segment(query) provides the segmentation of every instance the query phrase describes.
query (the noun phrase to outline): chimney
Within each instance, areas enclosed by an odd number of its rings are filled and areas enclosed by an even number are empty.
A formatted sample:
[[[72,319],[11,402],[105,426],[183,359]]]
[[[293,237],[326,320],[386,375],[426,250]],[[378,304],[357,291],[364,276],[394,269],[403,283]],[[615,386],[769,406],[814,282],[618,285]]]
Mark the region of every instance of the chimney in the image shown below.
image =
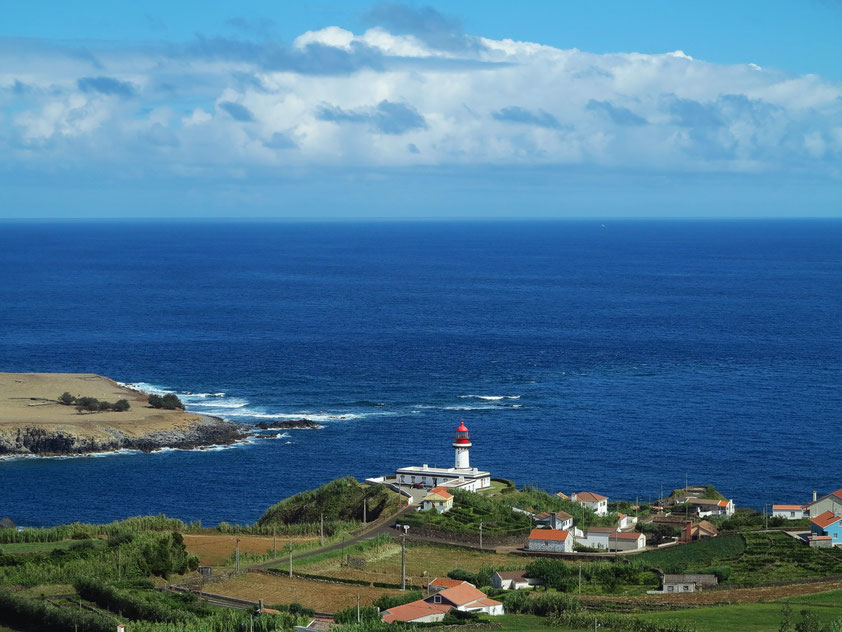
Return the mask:
[[[263,599],[260,599],[258,605],[259,610],[262,611],[264,608],[264,603]]]
[[[816,502],[817,498],[817,491],[815,490],[813,490],[813,502]]]

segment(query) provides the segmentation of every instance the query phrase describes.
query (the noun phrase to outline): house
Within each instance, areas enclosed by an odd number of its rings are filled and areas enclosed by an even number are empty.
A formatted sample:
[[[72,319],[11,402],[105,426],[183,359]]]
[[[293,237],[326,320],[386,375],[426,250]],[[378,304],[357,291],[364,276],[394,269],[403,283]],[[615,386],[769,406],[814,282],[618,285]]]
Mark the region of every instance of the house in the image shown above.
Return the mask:
[[[533,529],[530,533],[526,549],[532,551],[543,551],[563,553],[568,553],[573,552],[574,537],[570,531],[553,529]]]
[[[811,537],[816,538],[824,538],[829,537],[831,546],[842,546],[842,513],[827,511],[811,519]],[[826,541],[822,541],[821,544],[815,544],[812,546],[817,546],[826,545]]]
[[[809,517],[812,519],[827,511],[842,513],[842,488],[837,490],[826,495],[819,499],[816,499],[816,492],[813,492],[813,502],[807,505],[809,509]]]
[[[662,592],[667,593],[676,593],[693,592],[708,587],[716,586],[718,582],[716,575],[706,574],[664,574],[662,581]]]
[[[571,495],[570,500],[581,504],[595,511],[597,515],[605,515],[608,513],[607,508],[607,504],[608,498],[599,494],[588,492],[578,492]]]
[[[489,598],[482,592],[466,582],[461,585],[444,589],[424,599],[426,603],[437,605],[448,605],[461,611],[474,612],[480,612],[494,616],[504,614],[504,608],[502,603]]]
[[[646,547],[646,536],[642,533],[633,531],[627,532],[616,532],[610,535],[609,540],[609,544],[610,550],[622,551],[639,550]]]
[[[809,509],[807,505],[799,504],[774,504],[772,507],[772,516],[790,520],[796,520],[809,517]]]
[[[422,500],[421,505],[421,511],[435,510],[440,514],[448,511],[452,509],[454,500],[453,495],[448,492],[445,487],[433,487]]]
[[[688,503],[694,510],[699,517],[705,517],[713,515],[729,517],[733,514],[735,509],[733,500],[725,500],[697,498],[688,500]]]
[[[589,547],[589,548],[620,551],[644,549],[646,545],[646,536],[642,533],[634,531],[626,532],[622,532],[610,527],[590,527],[584,537],[577,540],[577,544]]]
[[[543,584],[543,581],[537,578],[530,578],[525,575],[526,571],[497,571],[492,575],[491,582],[492,587],[503,589],[519,589],[530,588],[534,586]]]
[[[459,586],[466,583],[472,586],[474,585],[462,580],[457,580],[446,577],[437,577],[427,585],[428,593],[437,592],[449,588]]]
[[[381,614],[382,621],[389,623],[399,622],[416,623],[424,623],[439,622],[443,620],[447,612],[451,610],[452,605],[444,603],[429,603],[423,600],[419,600],[405,604],[393,607],[383,611]]]
[[[595,549],[601,549],[608,550],[609,546],[609,538],[615,533],[617,533],[616,529],[609,527],[590,527],[583,537],[577,539],[576,543],[583,546]]]
[[[687,520],[679,541],[685,543],[715,537],[718,535],[718,529],[711,523],[705,520],[701,520],[697,524]]]
[[[560,530],[571,530],[573,526],[573,516],[563,511],[558,511],[551,514],[549,522],[550,528]]]
[[[633,528],[637,524],[638,520],[636,516],[628,516],[622,513],[618,513],[618,529],[625,530]]]
[[[533,514],[533,519],[537,525],[542,526],[550,526],[550,522],[552,514],[545,512],[540,512],[542,513]]]

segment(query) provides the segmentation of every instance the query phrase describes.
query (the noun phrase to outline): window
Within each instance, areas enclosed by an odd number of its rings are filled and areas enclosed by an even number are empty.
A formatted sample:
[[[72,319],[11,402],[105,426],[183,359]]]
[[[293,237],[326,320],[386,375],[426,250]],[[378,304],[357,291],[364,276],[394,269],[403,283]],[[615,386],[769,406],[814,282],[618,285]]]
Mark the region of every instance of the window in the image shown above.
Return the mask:
[[[794,518],[795,516],[795,512],[793,511],[790,512],[790,517]]]
[[[667,586],[667,591],[669,592],[673,592],[674,590],[674,586],[670,585],[671,586]]]
[[[683,591],[689,591],[689,586],[687,585],[683,585]]]
[[[442,599],[440,595],[436,594],[434,597],[434,603],[436,603],[438,604],[442,603]]]

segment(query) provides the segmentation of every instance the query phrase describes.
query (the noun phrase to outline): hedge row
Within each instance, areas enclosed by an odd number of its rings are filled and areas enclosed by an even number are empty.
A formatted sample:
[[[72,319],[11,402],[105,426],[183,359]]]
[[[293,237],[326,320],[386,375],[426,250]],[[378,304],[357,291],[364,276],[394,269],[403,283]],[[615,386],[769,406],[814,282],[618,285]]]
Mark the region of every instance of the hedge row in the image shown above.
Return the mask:
[[[125,616],[132,619],[148,620],[162,622],[177,622],[195,619],[193,614],[185,611],[172,608],[162,603],[155,603],[143,600],[123,591],[119,591],[111,586],[93,579],[82,578],[76,581],[73,586],[81,597],[113,612],[120,612]]]
[[[73,608],[59,608],[45,601],[39,601],[23,598],[10,593],[0,592],[0,622],[20,626],[26,629],[51,630],[63,631],[75,629],[79,632],[113,632],[116,628],[115,620],[102,615]]]

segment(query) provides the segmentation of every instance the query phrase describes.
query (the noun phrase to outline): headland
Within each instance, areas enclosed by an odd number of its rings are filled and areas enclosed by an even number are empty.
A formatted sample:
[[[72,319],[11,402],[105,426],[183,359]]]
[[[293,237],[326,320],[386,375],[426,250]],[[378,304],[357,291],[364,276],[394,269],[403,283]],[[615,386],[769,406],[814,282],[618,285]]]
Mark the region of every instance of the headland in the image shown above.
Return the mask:
[[[48,373],[0,373],[0,455],[69,455],[131,449],[149,451],[166,447],[187,449],[210,445],[230,444],[243,437],[243,432],[239,425],[219,418],[193,413],[180,409],[153,408],[146,393],[127,388],[106,377],[94,374]],[[126,410],[102,410],[95,412],[79,411],[75,406],[62,404],[58,399],[63,393],[110,402],[126,400],[130,407]]]

